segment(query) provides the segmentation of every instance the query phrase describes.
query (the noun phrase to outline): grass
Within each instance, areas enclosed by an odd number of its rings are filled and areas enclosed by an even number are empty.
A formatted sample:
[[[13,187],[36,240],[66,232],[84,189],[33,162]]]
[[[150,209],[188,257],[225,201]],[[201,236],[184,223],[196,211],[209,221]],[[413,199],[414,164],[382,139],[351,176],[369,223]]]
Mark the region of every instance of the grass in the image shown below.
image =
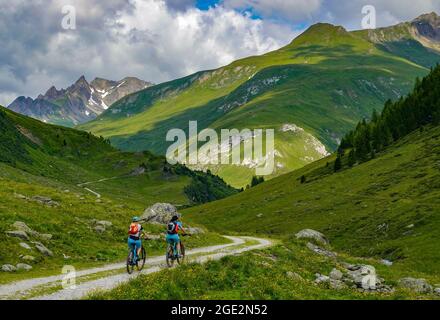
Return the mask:
[[[440,200],[438,163],[440,158],[439,142],[440,134],[440,127],[431,127],[413,133],[398,142],[374,159],[350,169],[333,174],[333,166],[334,156],[321,160],[301,169],[259,185],[236,196],[186,210],[185,215],[191,222],[203,224],[213,231],[230,230],[237,233],[248,232],[258,235],[280,237],[291,235],[304,228],[311,228],[321,231],[329,237],[333,246],[339,251],[355,256],[389,259],[394,262],[393,273],[389,275],[392,281],[404,276],[424,277],[434,284],[440,283],[439,254]],[[307,183],[301,184],[300,178],[304,174],[306,178]]]
[[[229,256],[217,261],[211,261],[205,264],[188,264],[175,269],[167,270],[151,275],[142,275],[128,283],[123,284],[108,292],[94,292],[87,299],[100,300],[166,300],[170,299],[183,300],[199,300],[203,299],[236,300],[268,300],[291,299],[295,300],[338,299],[426,299],[427,295],[418,295],[399,288],[392,294],[374,293],[362,293],[356,290],[349,288],[337,290],[329,287],[325,284],[318,285],[314,283],[316,273],[327,274],[334,268],[340,268],[339,262],[334,261],[312,253],[305,248],[304,244],[292,239],[285,239],[283,243],[271,248],[259,251],[245,253],[239,256]],[[289,277],[288,273],[296,273],[299,277]],[[366,262],[361,259],[356,259],[357,262]]]
[[[185,191],[193,182],[194,176],[201,180],[206,174],[178,171],[167,165],[164,159],[146,152],[138,153],[120,152],[109,145],[107,141],[84,132],[47,124],[22,116],[0,107],[0,197],[0,265],[7,264],[15,265],[21,261],[20,255],[32,255],[36,260],[30,263],[34,268],[28,272],[0,273],[0,284],[20,279],[59,273],[63,265],[70,264],[80,269],[125,259],[127,252],[127,229],[133,215],[140,216],[147,207],[157,202],[166,202],[181,206],[191,206],[193,202]],[[12,225],[17,221],[22,221],[35,231],[53,236],[51,240],[42,240],[34,235],[27,241],[7,236],[5,232],[14,229]],[[223,243],[227,240],[214,233],[193,236],[187,244],[192,247]],[[217,198],[232,190],[220,180],[215,180],[208,192]],[[146,242],[148,254],[158,255],[166,251],[165,240]],[[39,253],[32,241],[40,241],[54,253],[54,257],[46,257]],[[102,233],[95,231],[96,220],[106,220],[113,224]],[[57,206],[50,206],[31,200],[35,196],[48,197],[57,202]],[[147,231],[154,234],[164,233],[165,227],[146,224]],[[93,182],[85,186],[102,195],[99,199],[77,184]],[[132,175],[133,170],[140,167],[146,169],[144,174]],[[25,242],[31,246],[32,250],[21,248],[19,242]]]

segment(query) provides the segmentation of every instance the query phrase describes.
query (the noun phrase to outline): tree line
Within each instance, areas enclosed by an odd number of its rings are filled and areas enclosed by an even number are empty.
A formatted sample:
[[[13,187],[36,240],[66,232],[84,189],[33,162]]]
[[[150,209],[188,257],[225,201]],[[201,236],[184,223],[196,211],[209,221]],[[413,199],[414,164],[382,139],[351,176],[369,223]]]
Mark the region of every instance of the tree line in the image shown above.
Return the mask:
[[[334,164],[334,170],[337,171],[342,168],[342,158],[349,149],[347,164],[351,166],[358,162],[363,162],[375,157],[376,153],[382,150],[395,141],[405,136],[411,132],[424,126],[430,124],[438,125],[440,122],[440,65],[437,65],[428,75],[421,80],[417,78],[413,91],[405,97],[393,102],[389,100],[385,103],[383,111],[379,114],[375,109],[373,112],[370,120],[363,120],[358,123],[355,129],[349,132],[341,141],[337,154],[337,158]]]

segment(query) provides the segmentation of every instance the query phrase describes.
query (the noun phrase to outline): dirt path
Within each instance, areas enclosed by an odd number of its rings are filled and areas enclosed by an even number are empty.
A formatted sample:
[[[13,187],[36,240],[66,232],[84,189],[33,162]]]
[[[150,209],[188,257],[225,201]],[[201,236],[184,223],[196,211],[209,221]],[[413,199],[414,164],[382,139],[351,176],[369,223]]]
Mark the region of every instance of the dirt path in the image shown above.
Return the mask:
[[[77,284],[75,289],[62,289],[56,292],[35,297],[32,299],[51,300],[55,300],[78,299],[83,297],[94,290],[106,290],[111,289],[124,282],[126,282],[140,274],[150,274],[166,268],[163,255],[147,259],[146,264],[148,267],[142,271],[129,275],[125,271],[125,263],[117,263],[95,268],[85,270],[77,271],[75,276],[78,278],[104,272],[116,271],[121,270],[121,272],[110,276],[106,276],[93,280],[87,281]],[[232,241],[231,243],[194,249],[187,252],[188,260],[194,262],[203,263],[209,260],[216,260],[228,255],[235,255],[247,251],[265,248],[273,244],[270,240],[248,237],[236,237],[224,236]],[[65,275],[63,274],[53,276],[24,280],[9,284],[0,286],[0,299],[11,299],[26,298],[26,294],[31,292],[37,289],[54,287],[60,284]],[[257,244],[245,245],[248,241],[257,242]]]

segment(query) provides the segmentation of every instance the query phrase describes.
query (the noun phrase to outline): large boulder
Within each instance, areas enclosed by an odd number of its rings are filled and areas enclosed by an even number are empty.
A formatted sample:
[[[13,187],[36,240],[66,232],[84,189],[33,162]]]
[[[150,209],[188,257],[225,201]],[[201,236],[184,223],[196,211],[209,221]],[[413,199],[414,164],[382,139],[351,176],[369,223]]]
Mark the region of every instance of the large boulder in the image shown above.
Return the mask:
[[[378,280],[375,268],[370,265],[355,265],[350,267],[348,271],[348,275],[356,286],[365,290],[376,290],[376,287],[379,281]]]
[[[315,230],[309,229],[305,229],[300,231],[294,236],[299,239],[312,239],[319,243],[323,244],[324,245],[328,245],[329,243],[328,239],[321,233]]]
[[[171,204],[167,203],[156,203],[145,210],[141,217],[141,221],[158,224],[166,224],[170,221],[173,216],[177,214],[177,208]]]
[[[433,291],[433,287],[424,279],[417,279],[415,278],[408,277],[400,279],[398,283],[400,287],[406,288],[418,293],[430,293]]]
[[[337,253],[327,250],[316,245],[312,243],[308,242],[306,245],[309,249],[318,254],[329,257],[330,258],[335,258],[337,257]]]

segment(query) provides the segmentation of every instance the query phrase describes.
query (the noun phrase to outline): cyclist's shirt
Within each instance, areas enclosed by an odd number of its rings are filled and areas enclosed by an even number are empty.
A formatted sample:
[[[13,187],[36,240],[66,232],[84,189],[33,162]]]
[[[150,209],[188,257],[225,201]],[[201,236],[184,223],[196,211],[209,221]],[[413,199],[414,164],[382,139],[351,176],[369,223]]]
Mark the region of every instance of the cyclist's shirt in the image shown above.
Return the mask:
[[[138,240],[140,239],[140,235],[143,229],[142,225],[138,223],[132,223],[129,228],[128,235],[129,233],[129,238],[134,240]]]

